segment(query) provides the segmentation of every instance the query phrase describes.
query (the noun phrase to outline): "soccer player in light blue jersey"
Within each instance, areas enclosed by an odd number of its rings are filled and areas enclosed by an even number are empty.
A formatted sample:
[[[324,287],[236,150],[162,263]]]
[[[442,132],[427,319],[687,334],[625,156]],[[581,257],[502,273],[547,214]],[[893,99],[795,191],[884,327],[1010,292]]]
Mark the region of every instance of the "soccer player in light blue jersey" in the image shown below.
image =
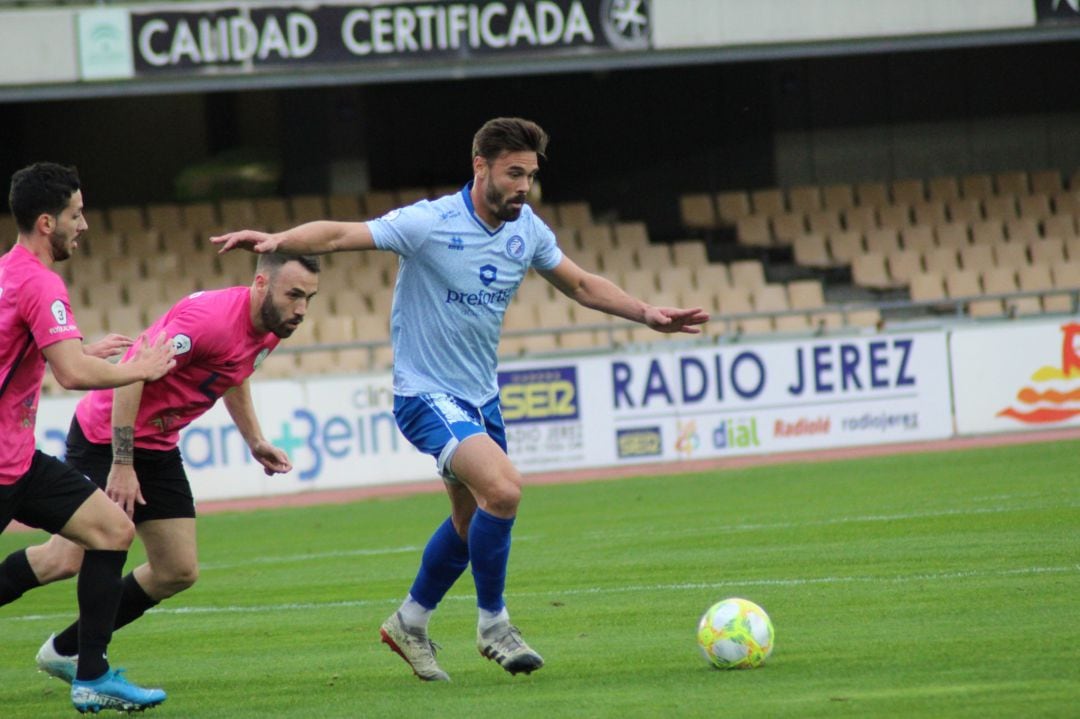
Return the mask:
[[[485,123],[473,138],[473,180],[458,193],[404,207],[369,222],[314,221],[274,235],[245,229],[212,238],[224,252],[238,247],[260,253],[314,254],[352,250],[390,250],[400,257],[391,315],[394,366],[395,418],[403,434],[420,450],[434,456],[451,501],[451,516],[438,527],[425,548],[417,576],[403,604],[381,627],[382,640],[403,657],[421,680],[450,680],[439,666],[427,630],[431,613],[465,569],[471,565],[479,610],[477,641],[480,652],[512,674],[531,672],[543,666],[543,658],[523,641],[518,629],[511,624],[503,596],[512,529],[520,501],[522,478],[506,454],[505,426],[500,411],[496,367],[501,325],[506,308],[530,267],[581,305],[647,325],[658,332],[696,334],[709,318],[704,310],[655,307],[631,296],[606,279],[582,269],[562,253],[551,230],[525,204],[549,138],[536,123],[518,118],[496,118]]]

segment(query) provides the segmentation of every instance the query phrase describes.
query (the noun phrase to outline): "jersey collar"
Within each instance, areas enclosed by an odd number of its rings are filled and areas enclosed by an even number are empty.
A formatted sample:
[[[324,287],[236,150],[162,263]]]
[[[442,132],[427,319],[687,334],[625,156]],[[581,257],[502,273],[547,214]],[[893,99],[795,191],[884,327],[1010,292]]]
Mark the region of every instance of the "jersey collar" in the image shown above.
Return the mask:
[[[464,187],[461,192],[466,208],[473,221],[490,236],[494,236],[499,233],[505,224],[505,222],[501,223],[498,227],[493,230],[488,227],[485,222],[476,215],[474,206],[471,197],[471,190],[473,186],[473,181],[469,181]]]

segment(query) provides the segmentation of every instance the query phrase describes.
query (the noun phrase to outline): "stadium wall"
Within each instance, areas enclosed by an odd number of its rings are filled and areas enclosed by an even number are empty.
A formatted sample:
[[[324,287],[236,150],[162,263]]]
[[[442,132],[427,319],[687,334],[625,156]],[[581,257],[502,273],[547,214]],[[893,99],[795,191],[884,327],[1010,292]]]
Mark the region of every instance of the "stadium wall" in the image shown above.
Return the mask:
[[[647,352],[511,362],[500,368],[501,393],[511,455],[525,473],[879,445],[973,435],[1080,426],[1080,359],[1075,342],[1080,323],[1036,320],[936,330],[710,345],[662,344]],[[196,496],[203,500],[277,495],[435,479],[434,460],[415,451],[398,432],[392,418],[392,383],[389,374],[253,382],[254,399],[266,437],[290,453],[295,469],[287,475],[267,478],[250,456],[221,403],[182,433],[181,447]],[[42,450],[60,455],[77,397],[42,399],[38,412],[37,434]]]

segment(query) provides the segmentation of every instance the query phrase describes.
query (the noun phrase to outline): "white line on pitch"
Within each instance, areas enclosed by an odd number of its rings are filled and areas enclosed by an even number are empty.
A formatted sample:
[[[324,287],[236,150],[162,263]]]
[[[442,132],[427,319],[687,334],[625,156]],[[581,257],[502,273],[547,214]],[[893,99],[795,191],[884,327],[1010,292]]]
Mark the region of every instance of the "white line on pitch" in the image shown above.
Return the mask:
[[[794,586],[855,583],[890,583],[905,584],[915,581],[947,581],[981,577],[1003,577],[1038,574],[1056,574],[1080,572],[1080,565],[1067,566],[1018,568],[1001,570],[974,570],[891,576],[837,576],[794,578],[773,578],[749,579],[702,583],[684,583],[603,587],[587,587],[557,591],[529,592],[516,592],[508,594],[509,598],[571,596],[641,592],[672,591],[745,587]],[[200,606],[160,607],[153,609],[147,613],[177,615],[198,614],[263,613],[267,612],[304,611],[340,608],[354,608],[379,605],[392,605],[400,602],[400,598],[383,598],[326,602],[290,603],[267,605],[233,606]],[[70,619],[72,615],[66,614],[9,616],[6,621],[52,621],[58,619]],[[445,601],[474,601],[472,594],[447,596]]]

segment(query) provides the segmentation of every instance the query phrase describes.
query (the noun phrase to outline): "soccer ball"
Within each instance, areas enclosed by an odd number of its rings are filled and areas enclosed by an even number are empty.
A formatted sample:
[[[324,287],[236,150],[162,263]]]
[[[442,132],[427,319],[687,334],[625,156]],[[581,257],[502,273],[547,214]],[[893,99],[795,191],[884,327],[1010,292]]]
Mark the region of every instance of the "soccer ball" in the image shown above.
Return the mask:
[[[727,598],[711,606],[700,619],[697,632],[697,641],[705,659],[715,667],[725,669],[741,669],[759,667],[773,651],[774,631],[771,620],[763,609],[753,602],[740,598]]]

